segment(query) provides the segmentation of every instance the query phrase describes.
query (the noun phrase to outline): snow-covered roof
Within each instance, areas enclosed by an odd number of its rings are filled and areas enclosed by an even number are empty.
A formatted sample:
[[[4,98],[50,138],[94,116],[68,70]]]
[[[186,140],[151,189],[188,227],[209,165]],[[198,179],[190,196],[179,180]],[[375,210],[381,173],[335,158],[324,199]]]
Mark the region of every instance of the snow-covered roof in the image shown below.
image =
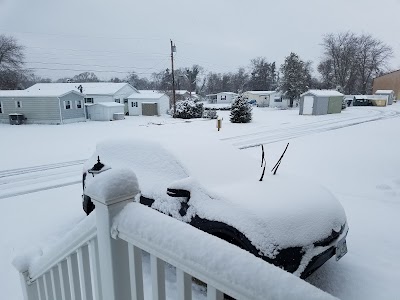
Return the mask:
[[[72,90],[79,92],[78,87],[82,85],[83,89],[82,91],[84,94],[101,95],[113,95],[124,87],[130,84],[126,83],[122,83],[102,82],[96,82],[94,83],[38,83],[27,89],[29,91],[44,91],[50,93],[65,93]]]
[[[188,93],[189,95],[189,91],[185,90],[175,90],[175,94],[180,95],[182,95]],[[194,92],[191,93],[194,94]]]
[[[301,96],[308,95],[306,94],[311,94],[315,96],[328,97],[339,96],[343,96],[345,95],[335,90],[308,90],[308,91],[300,95]]]
[[[61,97],[67,94],[72,93],[78,94],[83,97],[86,95],[79,93],[81,92],[70,90],[63,90],[65,91],[57,90],[30,90],[26,89],[28,90],[0,90],[0,97]]]
[[[392,90],[378,90],[374,93],[377,94],[385,94],[383,95],[387,94],[391,94],[395,92]]]
[[[158,99],[165,95],[165,94],[156,91],[144,90],[140,90],[139,93],[134,93],[132,94],[127,98],[132,99]]]
[[[277,92],[275,91],[247,91],[247,93],[250,93],[256,95],[269,95]]]
[[[357,99],[355,100],[372,99],[370,100],[374,99],[377,100],[382,99],[387,100],[388,94],[384,94],[378,95],[374,94],[376,95],[347,95],[345,96],[345,100],[352,100]]]
[[[96,103],[92,105],[99,105],[107,107],[119,107],[124,106],[124,104],[113,102],[98,102],[100,103]]]
[[[221,93],[217,93],[217,95],[220,94],[235,95],[239,95],[237,93],[231,92],[219,92]]]

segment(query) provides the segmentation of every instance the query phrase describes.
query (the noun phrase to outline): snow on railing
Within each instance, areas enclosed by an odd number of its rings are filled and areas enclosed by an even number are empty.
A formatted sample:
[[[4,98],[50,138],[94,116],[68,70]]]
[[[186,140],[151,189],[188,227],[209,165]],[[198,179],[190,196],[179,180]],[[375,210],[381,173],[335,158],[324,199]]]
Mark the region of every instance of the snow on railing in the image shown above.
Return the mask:
[[[224,294],[239,299],[334,299],[331,295],[327,294],[295,276],[271,265],[233,245],[147,207],[132,201],[139,193],[136,177],[130,170],[111,170],[96,176],[86,190],[87,195],[91,197],[96,207],[94,212],[55,247],[31,263],[24,257],[15,260],[14,264],[20,272],[25,300],[58,299],[66,300],[91,299],[98,300],[143,299],[151,294],[152,299],[192,299],[192,277],[202,281],[207,287],[207,299],[223,299]],[[171,288],[166,294],[165,262],[176,268],[176,287],[171,295]],[[150,253],[151,284],[145,284],[142,257],[142,251]]]
[[[91,287],[98,287],[99,269],[96,227],[94,216],[90,216],[82,221],[70,232],[62,239],[45,252],[38,255],[26,255],[18,257],[13,261],[14,266],[18,269],[20,273],[24,299],[28,300],[35,299],[99,299],[98,288]]]

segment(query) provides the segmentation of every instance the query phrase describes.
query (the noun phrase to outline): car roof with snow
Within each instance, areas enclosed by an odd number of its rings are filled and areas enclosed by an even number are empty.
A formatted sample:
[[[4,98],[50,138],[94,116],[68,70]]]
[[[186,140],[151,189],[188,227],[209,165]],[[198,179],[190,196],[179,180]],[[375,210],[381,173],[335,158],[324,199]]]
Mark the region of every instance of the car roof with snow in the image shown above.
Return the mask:
[[[322,239],[331,234],[332,230],[339,231],[347,219],[342,206],[328,190],[306,179],[288,174],[282,170],[277,175],[267,174],[263,181],[259,181],[261,173],[260,162],[217,140],[205,142],[200,140],[189,145],[180,139],[168,137],[162,141],[154,142],[146,140],[118,141],[106,141],[97,145],[97,151],[85,165],[87,169],[91,168],[99,155],[101,161],[112,168],[119,167],[128,167],[134,171],[137,176],[142,195],[156,200],[152,207],[179,219],[191,218],[195,215],[205,219],[223,222],[236,228],[245,234],[260,251],[264,255],[273,258],[283,248],[311,244]],[[169,197],[166,192],[168,188],[185,189],[191,192],[190,205],[187,215],[182,217],[178,214],[180,202],[174,198]]]

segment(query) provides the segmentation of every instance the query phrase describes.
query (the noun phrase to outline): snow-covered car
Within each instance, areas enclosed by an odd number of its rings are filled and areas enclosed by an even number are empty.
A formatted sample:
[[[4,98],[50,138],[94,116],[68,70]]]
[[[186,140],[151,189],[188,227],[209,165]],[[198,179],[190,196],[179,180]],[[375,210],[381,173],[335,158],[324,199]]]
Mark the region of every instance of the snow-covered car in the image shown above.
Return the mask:
[[[195,144],[176,143],[166,138],[169,142],[162,144],[141,140],[131,141],[109,141],[98,144],[95,152],[85,165],[83,176],[83,189],[89,185],[92,178],[111,168],[128,167],[135,173],[138,179],[141,192],[134,200],[233,244],[285,270],[303,278],[308,276],[334,255],[338,261],[347,251],[346,240],[348,226],[344,210],[335,197],[326,189],[306,179],[288,174],[281,168],[277,175],[267,175],[259,182],[261,171],[259,161],[219,141],[209,142],[202,140]],[[88,215],[94,208],[91,199],[83,194],[83,208]]]

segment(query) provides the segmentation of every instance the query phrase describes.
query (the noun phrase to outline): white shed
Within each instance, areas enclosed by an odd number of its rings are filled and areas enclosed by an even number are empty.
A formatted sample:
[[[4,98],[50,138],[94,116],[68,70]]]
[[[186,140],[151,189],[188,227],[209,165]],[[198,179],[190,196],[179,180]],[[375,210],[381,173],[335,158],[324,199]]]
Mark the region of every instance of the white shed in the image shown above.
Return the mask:
[[[86,104],[87,108],[88,118],[94,121],[108,121],[117,120],[121,119],[121,115],[124,116],[124,104],[113,102],[99,102],[101,103],[90,104]]]
[[[128,97],[129,109],[129,115],[162,115],[167,113],[170,107],[169,103],[170,103],[169,97],[165,94],[154,91],[148,90],[140,90],[139,93],[134,93]]]
[[[375,95],[383,96],[387,96],[387,105],[392,105],[395,98],[395,94],[393,90],[377,90],[375,93]]]

